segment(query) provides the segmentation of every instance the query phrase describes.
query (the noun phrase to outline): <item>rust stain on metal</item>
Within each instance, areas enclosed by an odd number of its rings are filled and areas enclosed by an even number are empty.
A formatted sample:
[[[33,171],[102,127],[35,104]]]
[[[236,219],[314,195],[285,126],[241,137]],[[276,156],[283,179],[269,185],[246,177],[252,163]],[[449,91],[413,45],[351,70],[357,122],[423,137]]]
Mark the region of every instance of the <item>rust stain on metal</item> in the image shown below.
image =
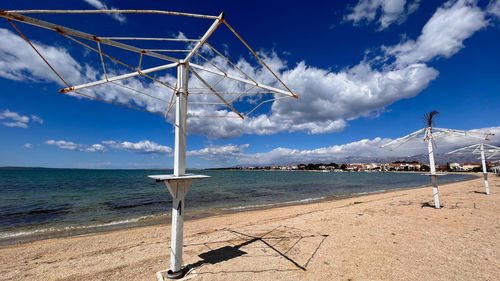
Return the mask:
[[[7,15],[11,18],[17,21],[24,22],[25,22],[24,18],[21,17],[15,14],[11,14],[7,12],[7,13],[4,14]]]
[[[100,38],[94,35],[92,35],[93,40],[97,42],[100,42],[101,41]]]
[[[69,87],[71,88],[67,88],[59,90],[59,93],[66,93],[72,91],[74,91],[74,87]]]

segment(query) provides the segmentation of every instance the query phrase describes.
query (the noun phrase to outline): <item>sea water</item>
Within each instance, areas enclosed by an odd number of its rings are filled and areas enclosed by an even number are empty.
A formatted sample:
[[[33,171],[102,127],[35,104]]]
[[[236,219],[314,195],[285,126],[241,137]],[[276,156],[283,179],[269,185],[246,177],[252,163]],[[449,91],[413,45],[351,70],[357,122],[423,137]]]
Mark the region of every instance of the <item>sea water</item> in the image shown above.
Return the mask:
[[[15,169],[13,170],[0,170],[0,245],[30,241],[40,239],[160,223],[168,223],[171,209],[171,198],[163,182],[158,183],[146,176],[157,174],[171,174],[172,170],[98,170],[76,169]],[[198,170],[189,172],[213,177],[194,182],[186,196],[186,217],[199,217],[224,213],[343,198],[378,192],[419,187],[429,184],[429,177],[416,173],[389,173],[377,172],[325,173],[301,171],[258,171],[236,170]],[[473,176],[454,174],[440,177],[440,183],[469,179]]]

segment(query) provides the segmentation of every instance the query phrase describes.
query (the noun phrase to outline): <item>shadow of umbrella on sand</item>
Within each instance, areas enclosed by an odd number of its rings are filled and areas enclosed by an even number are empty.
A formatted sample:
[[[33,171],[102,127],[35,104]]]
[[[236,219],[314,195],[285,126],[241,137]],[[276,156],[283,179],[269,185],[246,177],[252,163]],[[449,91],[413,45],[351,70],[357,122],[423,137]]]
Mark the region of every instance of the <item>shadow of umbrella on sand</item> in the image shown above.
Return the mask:
[[[231,239],[219,240],[210,242],[186,245],[186,247],[195,246],[202,246],[210,248],[210,244],[228,244],[226,245],[203,253],[197,256],[202,260],[186,265],[186,278],[190,273],[194,275],[202,274],[231,273],[244,273],[268,271],[284,271],[295,270],[306,271],[307,266],[321,246],[328,235],[312,234],[314,235],[304,235],[296,229],[289,228],[285,226],[279,226],[271,230],[258,235],[245,233],[242,231],[227,229],[220,231],[233,236]],[[243,257],[251,259],[247,264],[252,264],[253,268],[226,270],[219,266],[216,271],[211,271],[216,268],[204,267],[229,261]],[[285,268],[262,268],[259,264],[266,265],[276,263],[276,259],[283,259],[287,261],[285,264],[293,265]],[[307,250],[297,252],[304,253],[306,256],[300,258],[294,257],[295,253],[290,253],[296,248],[301,245],[301,241],[308,244]],[[203,267],[208,270],[196,272]],[[267,252],[268,254],[262,256],[261,252]]]

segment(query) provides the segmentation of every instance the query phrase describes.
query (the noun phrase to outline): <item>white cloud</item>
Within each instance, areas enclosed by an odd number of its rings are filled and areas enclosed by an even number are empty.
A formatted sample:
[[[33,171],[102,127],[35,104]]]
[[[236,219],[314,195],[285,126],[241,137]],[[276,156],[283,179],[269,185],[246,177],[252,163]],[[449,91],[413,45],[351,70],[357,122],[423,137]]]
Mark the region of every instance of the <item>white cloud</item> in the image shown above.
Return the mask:
[[[53,82],[65,87],[61,80],[51,71],[45,63],[21,37],[6,29],[0,28],[0,77],[18,81]],[[89,65],[80,65],[71,55],[68,49],[57,47],[48,46],[44,44],[36,42],[31,42],[35,46],[68,83],[75,85],[97,80],[104,79],[104,75],[97,70],[100,66],[93,67]],[[123,88],[112,85],[104,85],[82,91],[86,94],[121,103],[130,104],[156,111],[161,111],[165,109],[165,105],[157,100],[135,93]],[[124,85],[148,93],[152,93],[156,96],[163,99],[168,100],[172,91],[164,86],[154,83],[145,83],[138,79],[128,79],[120,82]],[[174,86],[176,80],[173,76],[167,75],[160,79]],[[108,71],[108,75],[112,76],[126,73],[109,67]],[[74,96],[81,98],[78,94]],[[39,122],[37,118],[35,121]]]
[[[500,0],[492,0],[489,4],[487,8],[487,12],[490,14],[496,16],[499,20],[500,18]]]
[[[32,148],[32,144],[30,143],[25,143],[24,146],[26,148]]]
[[[140,153],[151,153],[168,154],[172,154],[172,148],[155,143],[147,140],[144,140],[136,143],[125,141],[121,142],[111,141],[103,141],[102,143],[111,147],[112,148],[125,150]]]
[[[355,6],[350,9],[352,13],[345,15],[344,20],[351,21],[356,25],[363,21],[370,22],[374,21],[377,17],[379,15],[377,22],[379,25],[379,29],[382,30],[386,28],[395,22],[400,23],[404,22],[407,16],[417,10],[421,1],[419,0],[408,2],[405,0],[360,0]]]
[[[31,118],[32,122],[36,122],[40,124],[43,124],[44,120],[43,122],[43,119],[35,115],[31,115]]]
[[[288,84],[302,94],[300,103],[289,100],[278,101],[273,104],[273,114],[282,118],[288,116],[294,123],[291,128],[309,129],[311,133],[314,133],[312,124],[325,125],[320,122],[329,121],[339,121],[343,118],[354,118],[365,115],[374,110],[382,108],[400,99],[413,97],[423,90],[437,75],[437,71],[422,64],[413,64],[403,68],[394,67],[390,66],[383,70],[375,70],[368,64],[364,62],[338,73],[328,72],[322,69],[307,67],[303,62],[294,69],[283,74],[284,78]],[[318,133],[330,132],[335,128],[322,130],[320,126]]]
[[[6,29],[0,28],[0,77],[8,79],[20,81],[24,80],[45,81],[55,82],[63,85],[61,81],[57,77],[38,56],[30,46],[19,36]],[[57,71],[66,79],[72,82],[83,81],[82,72],[84,69],[71,56],[67,50],[61,47],[55,47],[36,42],[32,42],[34,46],[38,49]]]
[[[105,152],[106,150],[106,149],[103,145],[99,144],[94,144],[90,146],[85,148],[84,151],[87,152]]]
[[[73,143],[75,142],[61,140],[55,141],[57,140],[49,140],[45,142],[45,144],[50,145],[54,145],[60,148],[60,149],[76,151],[89,152],[105,152],[106,150],[104,146],[100,144],[95,144],[88,146],[88,145]]]
[[[482,10],[476,6],[475,1],[460,0],[458,1],[448,1],[443,6],[438,9],[424,27],[421,34],[416,41],[412,40],[408,40],[397,45],[384,48],[387,55],[396,57],[396,64],[405,65],[415,63],[427,62],[437,57],[443,57],[448,58],[457,53],[460,49],[464,48],[463,41],[471,36],[477,31],[486,27],[488,23]]]
[[[27,116],[23,116],[15,112],[10,111],[10,110],[7,109],[2,112],[0,112],[0,119],[10,119],[14,121],[25,123],[28,123],[29,121],[29,117]]]
[[[320,148],[311,150],[304,150],[280,147],[264,153],[248,154],[243,156],[239,161],[240,164],[255,165],[282,164],[297,163],[326,162],[333,161],[334,159],[345,158],[355,155],[358,157],[375,157],[388,152],[378,150],[380,149],[377,147],[391,140],[389,139],[375,138],[371,140],[366,139],[346,144]]]
[[[45,142],[45,144],[52,145],[54,145],[60,148],[60,149],[71,150],[77,150],[81,148],[82,146],[81,144],[77,144],[73,142],[61,140],[58,141],[54,140],[49,140]]]
[[[13,127],[28,128],[28,125],[26,123],[20,122],[3,122],[4,125],[8,127]]]
[[[7,109],[1,112],[0,113],[0,120],[6,120],[2,124],[9,127],[13,127],[28,128],[28,124],[30,121],[30,117],[18,114]],[[31,116],[31,121],[36,122],[43,124],[43,120],[39,117],[34,115]]]
[[[129,151],[139,153],[151,154],[155,153],[164,154],[171,154],[172,150],[170,147],[157,144],[157,143],[146,140],[141,141],[136,143],[126,141],[122,142],[112,141],[102,141],[102,144],[94,144],[90,145],[74,143],[74,142],[62,140],[49,140],[44,143],[50,145],[55,145],[61,149],[77,151],[88,152],[106,152],[109,148]]]
[[[102,10],[117,10],[116,8],[112,7],[108,7],[108,6],[104,1],[100,0],[83,0],[86,2],[97,9]],[[121,23],[125,23],[127,21],[126,17],[122,14],[116,13],[111,13],[110,16]]]
[[[199,157],[206,160],[229,160],[239,158],[244,153],[244,149],[249,147],[249,144],[244,144],[239,146],[232,144],[227,145],[213,146],[206,147],[202,149],[189,151],[187,152],[187,156],[194,156]]]

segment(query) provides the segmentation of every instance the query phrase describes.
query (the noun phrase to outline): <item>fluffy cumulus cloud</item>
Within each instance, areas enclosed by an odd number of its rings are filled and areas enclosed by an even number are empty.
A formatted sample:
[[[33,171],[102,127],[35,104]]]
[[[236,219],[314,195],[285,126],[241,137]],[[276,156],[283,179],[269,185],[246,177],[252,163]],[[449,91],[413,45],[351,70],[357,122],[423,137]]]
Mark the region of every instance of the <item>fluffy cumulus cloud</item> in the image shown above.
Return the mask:
[[[448,58],[455,54],[464,47],[463,41],[479,30],[486,27],[488,23],[485,18],[485,14],[480,8],[476,6],[475,1],[461,0],[446,2],[443,6],[438,9],[424,27],[421,34],[417,40],[408,40],[394,46],[384,48],[387,55],[396,57],[396,63],[400,65],[405,65],[413,63],[427,62],[437,57],[443,57]]]
[[[31,119],[33,123],[34,122],[38,123],[42,125],[44,121],[40,117],[35,115],[31,115]]]
[[[68,150],[86,152],[105,152],[109,149],[124,150],[126,151],[144,154],[171,154],[172,150],[170,147],[157,144],[157,143],[146,140],[140,141],[135,143],[126,141],[121,142],[117,141],[103,141],[100,143],[88,145],[75,143],[71,141],[59,140],[49,140],[44,143],[50,145],[56,146],[61,149]]]
[[[89,152],[105,152],[106,150],[104,146],[100,144],[87,145],[74,143],[74,142],[62,140],[47,140],[44,144],[57,146],[58,148],[66,150],[78,151]]]
[[[487,10],[489,14],[490,14],[497,17],[499,20],[500,18],[500,0],[492,0],[488,6]]]
[[[6,126],[11,127],[17,127],[26,128],[28,127],[27,123],[29,122],[29,118],[28,116],[24,116],[6,109],[2,112],[0,112],[0,120],[6,120],[2,123]]]
[[[302,63],[292,70],[284,73],[285,80],[298,92],[303,93],[304,102],[295,102],[290,100],[278,101],[273,104],[273,113],[279,117],[289,116],[293,121],[298,121],[302,118],[308,122],[296,122],[297,126],[309,129],[313,134],[315,129],[320,133],[330,132],[346,124],[338,124],[341,126],[326,126],[323,130],[314,126],[315,122],[321,125],[322,120],[340,121],[344,118],[355,118],[384,107],[399,99],[413,97],[425,88],[437,75],[437,71],[422,64],[412,64],[402,68],[394,67],[389,67],[383,70],[375,70],[367,63],[363,62],[351,68],[339,73],[328,72],[324,70],[307,66]]]
[[[351,67],[335,72],[308,65],[302,61],[290,70],[286,62],[275,53],[259,52],[266,62],[300,98],[298,99],[281,99],[265,104],[244,120],[239,119],[213,95],[197,95],[190,93],[189,114],[193,116],[213,115],[226,118],[188,118],[188,133],[208,136],[212,138],[229,138],[249,134],[267,135],[282,132],[305,132],[309,134],[320,134],[341,131],[350,120],[380,112],[386,107],[399,100],[414,97],[427,87],[438,75],[438,71],[426,64],[435,58],[452,56],[464,47],[464,41],[486,25],[485,14],[474,2],[463,0],[447,2],[437,10],[422,30],[420,36],[414,40],[408,39],[393,46],[382,46],[380,55],[372,59],[366,59]],[[27,79],[57,81],[44,64],[20,37],[4,29],[0,29],[0,70],[0,76],[16,80]],[[147,83],[139,79],[134,78],[120,81],[121,85],[154,95],[160,100],[132,93],[126,89],[110,84],[86,90],[87,94],[112,101],[144,108],[151,111],[165,112],[172,93],[170,89],[157,83]],[[100,66],[79,65],[66,50],[35,43],[42,53],[47,53],[54,58],[49,61],[60,62],[56,67],[73,85],[105,78],[98,70]],[[264,68],[240,58],[236,63],[243,71],[263,84],[280,87],[275,78]],[[388,13],[399,14],[397,7],[403,7],[406,14],[418,5],[418,1],[362,1],[357,5],[377,6]],[[244,103],[254,107],[269,98],[279,97],[270,95],[248,95],[233,99],[232,104],[244,114],[250,109],[239,106]],[[211,58],[215,65],[227,70],[228,74],[241,76],[241,74],[207,48],[202,48],[203,55]],[[225,79],[215,87],[222,92],[239,92],[247,90],[249,86]],[[204,80],[212,85],[219,80],[219,76],[198,71]],[[173,73],[167,73],[157,78],[175,86],[176,80]],[[105,145],[134,150],[134,144],[117,143]],[[198,88],[203,84],[192,75],[189,82],[190,88]],[[210,69],[214,67],[196,57],[193,61]],[[109,67],[109,76],[124,74]],[[140,143],[137,152],[153,144]],[[172,111],[167,121],[172,122],[174,115]],[[223,95],[227,100],[231,101],[232,95]],[[380,17],[378,21],[391,22]],[[162,153],[171,153],[164,149]]]
[[[106,148],[101,144],[94,144],[90,146],[89,146],[84,149],[84,151],[89,152],[102,152],[106,151]]]
[[[45,63],[21,37],[7,29],[0,28],[0,77],[17,81],[48,82],[56,83],[62,87],[66,87],[62,81],[51,71]],[[143,107],[153,111],[160,111],[165,109],[165,102],[159,102],[159,100],[167,100],[167,105],[172,91],[168,88],[157,83],[145,83],[138,79],[128,79],[117,82],[121,87],[110,84],[100,86],[90,89],[81,90],[85,94],[120,103]],[[65,49],[61,47],[57,47],[49,46],[39,42],[32,42],[35,47],[50,63],[65,80],[72,85],[77,85],[106,78],[98,70],[98,66],[93,67],[87,64],[81,64],[75,60],[70,53],[70,49]],[[133,92],[123,87],[138,89],[142,92],[149,93],[153,93],[159,99],[154,99]],[[175,85],[176,78],[167,75],[159,79],[171,85]],[[108,75],[113,76],[125,73],[109,68]]]
[[[378,147],[384,143],[391,141],[388,139],[376,138],[371,140],[365,139],[359,141],[346,144],[320,148],[309,150],[304,150],[289,148],[279,147],[268,152],[252,154],[246,154],[238,160],[239,163],[245,165],[260,165],[300,163],[307,162],[309,163],[314,162],[325,162],[332,161],[335,159],[344,159],[354,155],[358,157],[372,157],[376,155],[379,155],[384,152],[379,151]]]
[[[24,39],[17,35],[7,29],[0,28],[0,77],[19,81],[23,80],[44,81],[56,82],[62,85],[61,81],[57,77],[37,55]],[[36,42],[31,42],[44,56],[61,75],[70,81],[82,81],[85,69],[69,54],[68,50],[61,47],[55,47]]]
[[[407,16],[417,10],[421,0],[408,1],[404,0],[359,0],[359,2],[354,6],[350,8],[350,13],[343,18],[348,21],[352,21],[355,25],[365,21],[369,23],[378,18],[377,22],[381,31],[394,23],[401,23],[405,21]]]
[[[206,147],[202,149],[189,151],[187,152],[187,156],[194,156],[199,157],[206,160],[218,160],[216,161],[235,159],[241,157],[243,154],[245,149],[249,147],[249,144],[244,144],[239,146],[232,144],[227,145],[213,146]]]
[[[101,10],[115,10],[117,9],[113,7],[109,7],[105,2],[106,1],[98,0],[83,0],[95,8]],[[121,23],[125,23],[127,21],[125,16],[121,14],[117,13],[111,13],[110,16]]]
[[[9,127],[13,127],[28,128],[29,121],[38,123],[43,125],[43,120],[39,117],[35,115],[31,115],[31,118],[27,116],[22,115],[18,113],[10,111],[11,110],[7,109],[5,110],[0,112],[0,120],[2,120],[2,124]]]
[[[427,87],[430,82],[437,77],[438,72],[424,64],[417,63],[401,66],[395,64],[387,65],[380,69],[376,69],[368,62],[364,61],[355,66],[336,73],[327,70],[309,66],[302,62],[292,69],[285,69],[286,62],[281,60],[274,54],[268,54],[265,58],[272,68],[279,70],[286,84],[296,92],[300,94],[298,101],[294,99],[282,99],[274,101],[271,106],[269,113],[252,116],[243,120],[235,118],[221,118],[215,119],[191,118],[188,122],[188,127],[191,133],[206,135],[213,138],[229,138],[245,134],[271,134],[282,131],[294,132],[299,131],[315,134],[328,133],[340,131],[347,125],[346,119],[352,119],[368,115],[385,107],[398,100],[413,97]],[[240,61],[239,66],[247,73],[251,73],[260,81],[272,81],[271,75],[261,69],[250,68],[248,63]],[[207,111],[207,107],[199,107],[190,105],[190,112],[199,115],[214,114]],[[215,111],[215,115],[222,117],[234,117],[233,113],[223,108]]]
[[[155,143],[147,140],[144,140],[136,143],[125,141],[121,142],[113,141],[103,141],[102,143],[112,148],[130,151],[140,153],[150,154],[154,153],[163,154],[172,154],[172,148]]]
[[[48,145],[53,145],[59,147],[60,149],[71,150],[77,150],[81,148],[82,146],[81,144],[77,144],[73,142],[61,140],[55,141],[57,140],[49,140],[44,143]]]

